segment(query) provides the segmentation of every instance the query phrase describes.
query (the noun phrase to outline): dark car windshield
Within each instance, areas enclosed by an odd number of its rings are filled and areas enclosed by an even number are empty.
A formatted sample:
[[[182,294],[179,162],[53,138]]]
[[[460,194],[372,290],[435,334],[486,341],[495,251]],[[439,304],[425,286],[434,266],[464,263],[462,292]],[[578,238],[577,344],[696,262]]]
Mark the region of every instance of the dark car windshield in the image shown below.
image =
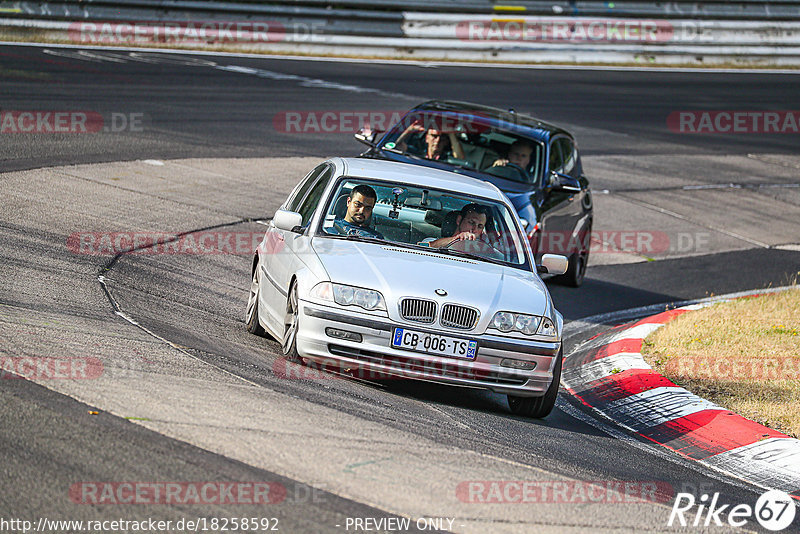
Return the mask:
[[[380,148],[399,152],[412,156],[482,172],[520,183],[536,184],[544,161],[544,145],[539,141],[512,131],[503,122],[476,115],[452,112],[413,111],[408,114],[383,137]]]

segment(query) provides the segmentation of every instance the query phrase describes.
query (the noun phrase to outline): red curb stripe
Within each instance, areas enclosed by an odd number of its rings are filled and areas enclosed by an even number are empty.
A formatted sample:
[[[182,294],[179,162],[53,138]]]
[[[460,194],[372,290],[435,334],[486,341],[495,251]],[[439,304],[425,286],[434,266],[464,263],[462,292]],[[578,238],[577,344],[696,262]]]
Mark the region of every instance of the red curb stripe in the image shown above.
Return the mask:
[[[774,437],[784,438],[788,436],[729,411],[704,410],[656,426],[638,433],[644,437],[672,449],[684,456],[697,460],[702,460],[714,455],[754,443],[763,439]]]
[[[664,324],[681,315],[691,310],[679,308],[678,309],[668,310],[652,316],[644,318],[632,325],[631,328],[641,325],[648,324]]]
[[[705,409],[634,433],[656,444],[668,448],[686,458],[712,465],[714,456],[749,446],[770,438],[791,439],[789,436],[726,410]],[[610,403],[660,387],[677,387],[669,379],[650,369],[630,369],[622,372],[588,382],[579,383],[565,389],[577,400],[588,407],[604,412],[604,408]],[[643,339],[620,339],[588,350],[576,360],[567,360],[567,365],[573,374],[581,377],[581,367],[606,357],[622,353],[641,353]],[[597,334],[592,339],[615,335],[624,335],[624,331],[641,325],[664,324],[692,309],[675,309],[644,318],[632,324]],[[800,493],[796,487],[786,491],[795,499],[800,501]],[[735,465],[733,470],[725,470],[737,477]],[[765,466],[769,473],[773,473],[773,466]],[[738,298],[755,297],[761,294]]]
[[[603,405],[646,391],[660,387],[677,387],[673,382],[655,371],[646,369],[629,369],[617,374],[587,383],[584,389],[577,390],[575,395],[580,397],[590,405],[603,409]]]
[[[604,345],[598,349],[593,360],[622,353],[640,353],[643,343],[643,338],[633,338],[631,339],[623,339]]]

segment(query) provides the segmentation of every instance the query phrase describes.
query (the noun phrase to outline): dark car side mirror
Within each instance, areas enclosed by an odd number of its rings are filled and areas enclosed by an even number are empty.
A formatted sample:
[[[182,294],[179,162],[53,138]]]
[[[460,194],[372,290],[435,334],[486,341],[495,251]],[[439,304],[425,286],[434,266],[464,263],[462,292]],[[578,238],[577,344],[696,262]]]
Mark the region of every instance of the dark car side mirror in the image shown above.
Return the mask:
[[[582,188],[579,180],[566,174],[559,173],[552,170],[548,178],[548,188],[554,190],[572,192],[580,192]]]
[[[372,148],[376,148],[376,139],[384,132],[376,130],[372,130],[369,126],[364,126],[357,131],[354,135],[354,138],[360,142]]]

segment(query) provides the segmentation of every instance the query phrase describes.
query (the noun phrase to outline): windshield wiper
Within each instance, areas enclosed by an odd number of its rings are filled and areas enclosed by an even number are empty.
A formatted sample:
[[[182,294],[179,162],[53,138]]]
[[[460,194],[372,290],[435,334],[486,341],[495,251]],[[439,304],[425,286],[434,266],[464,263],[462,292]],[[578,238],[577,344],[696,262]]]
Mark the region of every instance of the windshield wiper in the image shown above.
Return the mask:
[[[329,234],[321,234],[327,237],[329,237],[363,242],[379,244],[383,245],[396,243],[395,242],[388,240],[375,237],[359,235],[354,234],[342,235]]]

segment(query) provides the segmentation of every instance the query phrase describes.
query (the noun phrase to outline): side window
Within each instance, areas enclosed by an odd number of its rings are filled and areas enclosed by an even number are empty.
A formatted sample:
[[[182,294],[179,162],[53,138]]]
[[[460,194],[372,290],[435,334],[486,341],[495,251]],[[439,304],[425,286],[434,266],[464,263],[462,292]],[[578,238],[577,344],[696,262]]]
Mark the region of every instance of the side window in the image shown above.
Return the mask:
[[[295,190],[286,205],[286,209],[290,211],[299,211],[299,205],[306,195],[308,191],[316,181],[316,180],[323,171],[330,167],[326,164],[321,164],[309,173]]]
[[[328,167],[319,177],[304,200],[300,204],[296,211],[300,213],[302,217],[302,226],[308,225],[315,211],[318,206],[323,193],[333,173],[332,168]]]
[[[563,162],[563,156],[561,150],[560,138],[553,141],[550,146],[549,165],[550,171],[562,172]]]
[[[572,140],[566,137],[559,137],[553,143],[551,147],[550,169],[571,176],[576,167],[577,159],[577,151]]]
[[[558,140],[558,142],[562,144],[563,168],[562,173],[572,176],[575,170],[577,161],[577,151],[575,146],[571,139],[565,137]]]

